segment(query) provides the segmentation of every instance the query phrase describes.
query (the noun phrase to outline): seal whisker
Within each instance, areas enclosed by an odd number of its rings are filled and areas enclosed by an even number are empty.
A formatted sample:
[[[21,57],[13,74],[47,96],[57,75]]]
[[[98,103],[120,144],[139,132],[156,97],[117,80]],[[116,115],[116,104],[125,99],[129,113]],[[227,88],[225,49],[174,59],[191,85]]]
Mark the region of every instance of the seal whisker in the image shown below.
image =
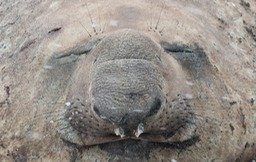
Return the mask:
[[[65,109],[61,109],[63,110],[58,110],[45,112],[41,113],[35,114],[32,120],[34,122],[35,122],[41,119],[46,119],[52,121],[53,121],[53,122],[62,117],[64,118],[66,112]],[[55,118],[58,117],[59,117],[59,118]]]
[[[99,32],[102,32],[101,23],[101,15],[99,9],[99,3],[97,1],[97,7],[98,17],[99,21],[98,19],[99,23]],[[104,2],[103,3],[104,5]]]
[[[222,121],[221,119],[217,119],[212,117],[206,116],[208,117],[204,116],[201,116],[197,115],[196,117],[197,121],[207,122],[212,123],[219,124],[224,122],[222,118]]]
[[[92,36],[85,26],[79,21],[78,20],[79,23],[85,30],[89,36],[89,37],[93,37]]]
[[[59,123],[57,122],[62,121],[66,119],[65,117],[60,117],[58,118],[50,121],[56,122]]]
[[[100,31],[99,32],[103,33],[104,31],[104,27],[105,29],[106,21],[102,27],[102,23],[101,20],[102,22],[101,15],[102,17],[101,13],[102,14],[100,11],[99,7],[99,3],[97,1],[97,9],[98,7],[97,11],[98,9],[99,24]],[[103,1],[102,5],[103,3],[102,7],[104,8],[103,4],[104,6],[106,1],[107,0],[103,0]]]
[[[90,19],[93,30],[96,35],[97,33],[94,22],[93,22],[91,14],[88,7],[88,4],[86,2],[86,6],[88,13],[88,15]]]
[[[149,31],[153,30],[152,29],[153,24],[152,26],[153,17],[152,13],[154,12],[151,12],[150,12],[150,20]],[[150,0],[150,10],[152,11],[152,5],[153,7],[152,1],[153,0]]]
[[[48,115],[50,114],[64,114],[65,112],[64,108],[63,110],[59,110],[49,111],[41,113],[35,115],[34,117],[36,118],[40,117],[38,118],[42,117],[50,116]]]
[[[64,129],[73,128],[70,126],[66,126],[64,127],[59,127],[59,131],[66,130]]]
[[[158,27],[162,14],[164,7],[164,5],[163,5],[160,12],[156,25],[155,28],[156,31],[158,28]]]
[[[85,28],[86,33],[90,36],[88,37],[92,37],[92,36],[85,26],[75,17],[72,17],[73,20],[75,18],[77,22],[81,25],[84,30]],[[68,16],[70,17],[69,14]]]
[[[198,119],[202,121],[206,120],[206,117],[209,121],[209,119],[216,120],[220,122],[224,120],[225,119],[219,119],[207,116],[204,116],[204,114],[199,114],[207,111],[208,113],[211,112],[214,114],[215,112],[215,110],[211,110],[207,109],[203,110],[204,109],[196,109],[192,108],[192,109],[185,110],[183,109],[179,109],[177,110],[173,109],[172,111],[176,113],[174,114],[179,114],[184,113],[184,115],[187,113],[192,113],[192,117],[193,116]],[[169,117],[172,117],[172,115],[169,115]]]
[[[165,25],[159,32],[159,33],[162,37],[163,33],[163,32],[165,28]]]
[[[210,109],[207,107],[207,108],[203,107],[200,108],[199,106],[198,108],[194,108],[192,109],[193,111],[197,111],[197,112],[215,112],[216,110],[213,109]],[[225,111],[224,109],[223,111]],[[208,108],[208,109],[207,109]]]
[[[59,116],[60,115],[56,115],[54,116],[50,114],[49,116],[34,117],[32,120],[31,118],[31,122],[38,122],[40,120],[46,120],[44,121],[52,123],[53,121],[53,123],[57,121],[58,119],[57,120],[55,116]]]

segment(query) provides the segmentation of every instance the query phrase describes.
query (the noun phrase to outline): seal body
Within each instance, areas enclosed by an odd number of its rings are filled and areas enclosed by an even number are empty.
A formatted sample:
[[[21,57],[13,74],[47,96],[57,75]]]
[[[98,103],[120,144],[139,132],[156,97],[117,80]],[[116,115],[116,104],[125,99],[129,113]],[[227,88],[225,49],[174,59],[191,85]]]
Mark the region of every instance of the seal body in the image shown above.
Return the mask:
[[[66,107],[67,110],[64,118],[73,130],[72,132],[78,138],[82,145],[90,145],[125,139],[136,139],[159,142],[182,141],[191,138],[194,134],[192,133],[196,127],[195,116],[190,105],[190,102],[186,96],[191,90],[185,82],[184,73],[175,59],[169,55],[155,42],[145,35],[137,31],[129,29],[124,29],[110,34],[100,41],[87,57],[80,61],[72,79],[67,102],[71,102]],[[70,137],[65,132],[63,138]]]
[[[213,161],[225,161],[248,162],[256,161],[256,113],[255,32],[255,13],[256,1],[251,0],[231,1],[192,1],[186,0],[142,1],[98,0],[68,1],[34,0],[32,1],[6,1],[0,4],[1,16],[0,71],[0,161],[134,161],[152,161],[196,161],[200,162]],[[126,52],[136,51],[126,57],[123,64],[117,56]],[[96,62],[104,55],[117,57],[110,61]],[[99,86],[109,79],[107,74],[112,75],[112,80],[108,80],[110,88]],[[139,59],[135,48],[148,54]],[[194,135],[199,136],[199,140],[192,140]],[[110,92],[111,88],[115,88],[116,93]],[[101,89],[105,96],[97,92]],[[154,56],[150,60],[145,56]],[[111,71],[102,71],[111,67]],[[138,79],[129,80],[131,76]],[[152,74],[154,78],[148,78]]]

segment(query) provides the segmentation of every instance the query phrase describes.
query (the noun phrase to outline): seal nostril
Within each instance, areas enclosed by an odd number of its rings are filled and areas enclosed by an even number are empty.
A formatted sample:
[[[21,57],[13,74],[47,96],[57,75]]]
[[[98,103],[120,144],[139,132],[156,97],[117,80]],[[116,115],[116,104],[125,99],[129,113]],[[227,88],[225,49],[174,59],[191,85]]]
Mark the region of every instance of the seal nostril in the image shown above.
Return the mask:
[[[93,109],[95,113],[99,116],[101,115],[99,109],[95,106],[93,106]]]
[[[162,104],[160,99],[158,98],[156,98],[151,107],[147,116],[151,116],[157,113],[160,109]]]
[[[171,131],[165,134],[165,139],[171,138],[171,137],[175,135],[177,131],[176,130],[172,130],[174,131]]]

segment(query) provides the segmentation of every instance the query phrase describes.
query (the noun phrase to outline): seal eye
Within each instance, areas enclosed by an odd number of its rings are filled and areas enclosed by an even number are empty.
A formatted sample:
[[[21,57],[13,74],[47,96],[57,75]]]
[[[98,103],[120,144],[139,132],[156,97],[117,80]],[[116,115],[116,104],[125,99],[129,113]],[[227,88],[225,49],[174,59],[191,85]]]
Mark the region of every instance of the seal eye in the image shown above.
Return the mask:
[[[150,108],[149,112],[147,116],[151,116],[157,113],[161,107],[162,104],[160,99],[158,98],[156,98]]]

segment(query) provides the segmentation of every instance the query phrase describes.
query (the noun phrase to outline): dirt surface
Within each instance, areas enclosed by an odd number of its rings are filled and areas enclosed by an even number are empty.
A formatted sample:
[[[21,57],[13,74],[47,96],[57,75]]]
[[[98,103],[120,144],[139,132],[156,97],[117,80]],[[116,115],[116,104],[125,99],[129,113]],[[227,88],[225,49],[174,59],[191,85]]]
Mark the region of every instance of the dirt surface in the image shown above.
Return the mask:
[[[178,162],[187,161],[218,162],[222,161],[251,162],[256,161],[256,49],[256,0],[239,0],[231,1],[207,0],[203,1],[167,0],[159,2],[151,1],[138,1],[134,0],[126,1],[111,0],[87,1],[57,1],[44,0],[11,1],[4,0],[0,2],[0,115],[0,161],[15,161],[19,162],[32,161],[94,161],[149,161]],[[61,140],[57,130],[59,113],[63,110],[66,100],[67,88],[71,81],[71,77],[75,64],[61,64],[52,72],[46,64],[53,54],[70,48],[82,42],[86,42],[122,28],[130,28],[144,33],[157,42],[162,42],[163,47],[178,60],[183,56],[176,54],[172,45],[184,45],[192,49],[197,50],[207,58],[207,64],[199,64],[207,71],[203,73],[188,74],[188,84],[193,87],[193,97],[197,114],[198,127],[200,136],[193,144],[187,143],[187,147],[181,147],[177,144],[159,146],[154,143],[135,141],[127,141],[87,147],[79,147]],[[192,68],[197,69],[197,65],[184,67],[185,70]],[[189,62],[197,63],[198,57]],[[187,65],[182,60],[180,64]]]

